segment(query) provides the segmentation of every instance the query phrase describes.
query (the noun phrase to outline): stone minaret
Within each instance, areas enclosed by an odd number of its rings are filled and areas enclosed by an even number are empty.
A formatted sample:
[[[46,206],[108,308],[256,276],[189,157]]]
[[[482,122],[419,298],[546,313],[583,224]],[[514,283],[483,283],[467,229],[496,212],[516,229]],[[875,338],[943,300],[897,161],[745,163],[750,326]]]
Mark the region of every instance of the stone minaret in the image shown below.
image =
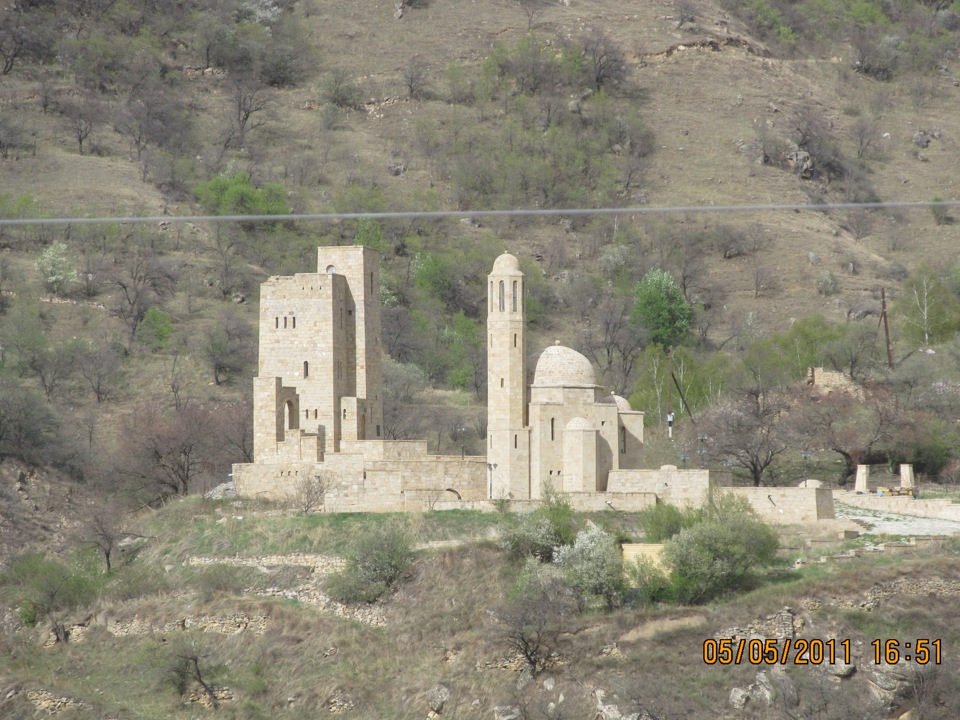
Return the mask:
[[[488,489],[492,499],[508,497],[525,499],[530,497],[529,450],[530,441],[527,417],[526,378],[524,336],[525,325],[523,275],[516,257],[506,253],[498,257],[488,278],[488,434],[487,447],[488,469]]]

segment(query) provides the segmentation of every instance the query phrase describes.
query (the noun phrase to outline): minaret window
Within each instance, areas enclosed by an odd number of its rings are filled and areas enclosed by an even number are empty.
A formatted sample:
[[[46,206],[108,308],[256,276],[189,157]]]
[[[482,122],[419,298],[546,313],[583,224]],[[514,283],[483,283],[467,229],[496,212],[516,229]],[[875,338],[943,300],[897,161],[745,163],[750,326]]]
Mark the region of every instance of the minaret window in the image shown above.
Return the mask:
[[[504,281],[499,281],[499,309],[501,312],[505,311],[505,286]]]
[[[517,312],[517,301],[518,285],[517,280],[513,281],[512,304],[512,312]]]

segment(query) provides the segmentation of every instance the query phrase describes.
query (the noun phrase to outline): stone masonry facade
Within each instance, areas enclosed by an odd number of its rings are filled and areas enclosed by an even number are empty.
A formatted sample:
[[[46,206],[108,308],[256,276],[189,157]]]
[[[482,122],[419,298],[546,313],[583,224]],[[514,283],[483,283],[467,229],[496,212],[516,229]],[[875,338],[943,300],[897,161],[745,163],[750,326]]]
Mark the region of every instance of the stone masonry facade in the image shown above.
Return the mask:
[[[684,505],[698,504],[712,481],[707,470],[640,469],[643,445],[643,413],[632,410],[626,398],[604,394],[587,357],[558,343],[530,356],[525,342],[524,277],[517,258],[506,253],[497,258],[488,279],[488,432],[485,456],[430,456],[425,443],[383,440],[382,350],[380,336],[379,255],[368,247],[319,247],[317,272],[270,278],[261,285],[258,376],[254,379],[254,462],[233,466],[238,495],[281,499],[295,495],[299,483],[322,477],[329,487],[324,504],[326,511],[410,511],[457,508],[492,509],[496,500],[511,500],[516,508],[539,501],[548,485],[567,494],[576,508],[637,510],[662,500]],[[741,489],[764,517],[777,522],[803,522],[833,516],[832,507],[814,488]]]

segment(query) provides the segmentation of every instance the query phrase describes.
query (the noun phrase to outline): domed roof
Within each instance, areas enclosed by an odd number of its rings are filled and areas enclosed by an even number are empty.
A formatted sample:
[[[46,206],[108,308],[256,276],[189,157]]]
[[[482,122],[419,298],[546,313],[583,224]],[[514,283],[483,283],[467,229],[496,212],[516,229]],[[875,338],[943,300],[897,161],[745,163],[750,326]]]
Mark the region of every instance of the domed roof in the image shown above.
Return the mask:
[[[628,400],[621,396],[611,393],[610,395],[604,398],[601,402],[606,403],[611,403],[616,405],[619,411],[624,412],[632,412],[632,408]]]
[[[494,263],[491,274],[513,275],[522,274],[518,259],[510,253],[504,253],[497,258]]]
[[[581,354],[570,348],[557,344],[547,348],[538,355],[531,359],[530,363],[533,368],[533,379],[531,385],[535,387],[596,387],[596,380],[594,370],[589,360]]]
[[[595,430],[594,426],[589,421],[582,417],[578,416],[571,419],[565,426],[565,431],[582,430]]]

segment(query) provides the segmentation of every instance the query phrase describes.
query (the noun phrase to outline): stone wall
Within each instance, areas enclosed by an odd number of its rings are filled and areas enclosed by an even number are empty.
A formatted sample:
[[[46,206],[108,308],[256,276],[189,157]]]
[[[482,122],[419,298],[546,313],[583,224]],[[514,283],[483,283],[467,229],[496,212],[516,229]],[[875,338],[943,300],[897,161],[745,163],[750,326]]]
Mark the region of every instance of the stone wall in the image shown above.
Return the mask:
[[[747,499],[763,520],[773,524],[794,524],[815,522],[819,520],[834,519],[832,490],[821,488],[772,487],[734,487],[727,490]]]
[[[699,507],[703,502],[708,489],[712,484],[709,470],[681,470],[669,465],[658,470],[646,469],[616,470],[610,473],[607,492],[616,493],[645,493],[654,494],[662,501],[681,507]]]
[[[658,567],[663,567],[662,553],[664,546],[663,544],[643,543],[623,543],[622,550],[624,563],[631,563],[641,559],[645,559],[650,561]]]
[[[233,467],[237,495],[281,501],[292,498],[300,480],[319,474],[332,483],[323,504],[327,512],[394,512],[427,510],[441,501],[455,501],[459,504],[485,500],[487,491],[487,465],[483,458],[451,456],[430,456],[413,459],[374,459],[359,453],[328,455],[325,463],[291,463],[264,465],[242,464]],[[408,451],[406,443],[387,443]]]
[[[834,498],[839,502],[870,510],[883,511],[904,515],[942,519],[960,522],[960,503],[954,503],[948,499],[938,499],[926,500],[922,498],[916,500],[909,496],[885,496],[881,497],[874,494],[858,494],[847,491],[835,491]]]

